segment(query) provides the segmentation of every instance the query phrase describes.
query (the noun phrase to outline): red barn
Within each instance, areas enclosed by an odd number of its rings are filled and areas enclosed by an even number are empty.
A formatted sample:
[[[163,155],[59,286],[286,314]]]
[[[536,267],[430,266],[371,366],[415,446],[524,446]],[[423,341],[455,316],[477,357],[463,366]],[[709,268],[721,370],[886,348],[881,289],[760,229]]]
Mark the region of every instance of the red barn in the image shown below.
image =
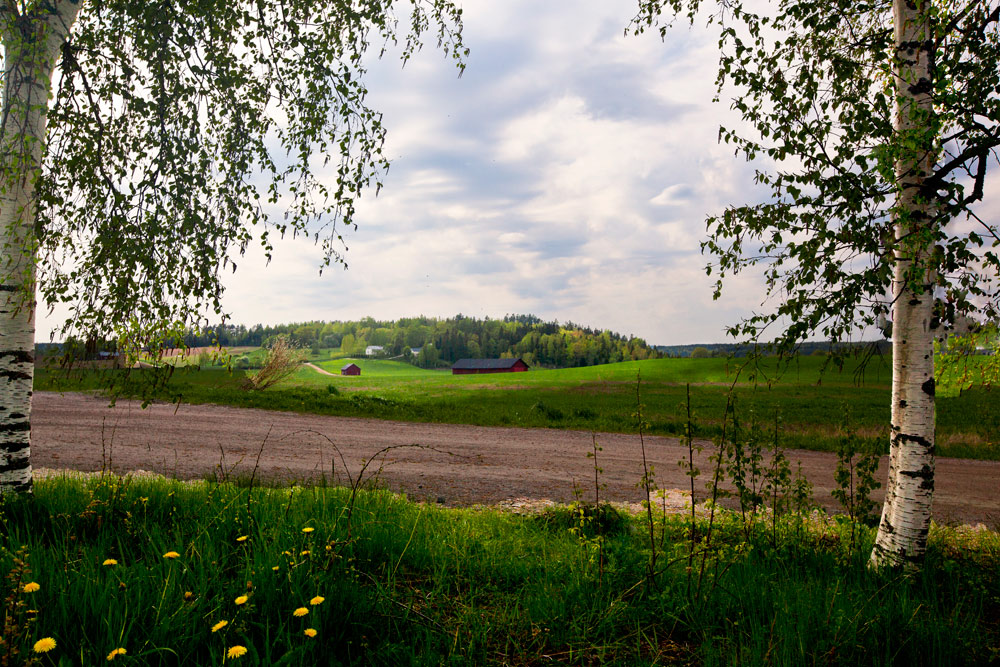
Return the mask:
[[[528,366],[521,358],[511,359],[463,359],[456,361],[452,367],[453,374],[473,374],[490,373],[521,372],[529,370]]]
[[[346,365],[341,368],[341,375],[348,376],[361,376],[361,371],[360,367],[353,363],[349,363],[351,364]]]

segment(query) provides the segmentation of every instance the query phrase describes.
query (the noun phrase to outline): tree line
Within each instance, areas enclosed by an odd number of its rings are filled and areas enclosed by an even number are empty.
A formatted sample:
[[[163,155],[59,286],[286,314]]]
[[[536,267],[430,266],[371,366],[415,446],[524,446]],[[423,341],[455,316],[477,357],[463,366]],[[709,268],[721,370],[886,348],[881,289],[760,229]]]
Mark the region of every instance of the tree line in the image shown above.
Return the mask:
[[[189,347],[220,345],[228,347],[269,345],[277,336],[287,336],[293,344],[316,351],[326,348],[336,348],[346,355],[364,355],[368,346],[382,346],[381,356],[400,357],[422,367],[435,367],[449,365],[462,358],[501,358],[520,357],[531,366],[574,367],[663,357],[643,339],[606,330],[599,330],[569,322],[545,322],[533,315],[508,315],[501,319],[467,317],[460,314],[446,319],[421,316],[396,320],[376,320],[370,317],[354,321],[317,321],[272,325],[259,324],[252,326],[225,324],[185,333],[184,342]]]

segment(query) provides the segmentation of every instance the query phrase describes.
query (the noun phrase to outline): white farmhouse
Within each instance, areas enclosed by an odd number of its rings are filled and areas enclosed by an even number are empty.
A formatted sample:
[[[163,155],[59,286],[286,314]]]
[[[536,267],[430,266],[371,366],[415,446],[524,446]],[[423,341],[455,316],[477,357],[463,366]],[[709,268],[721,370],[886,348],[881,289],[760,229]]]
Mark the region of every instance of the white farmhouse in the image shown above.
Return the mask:
[[[383,346],[373,345],[366,346],[365,355],[369,357],[375,356],[379,354],[384,350]]]

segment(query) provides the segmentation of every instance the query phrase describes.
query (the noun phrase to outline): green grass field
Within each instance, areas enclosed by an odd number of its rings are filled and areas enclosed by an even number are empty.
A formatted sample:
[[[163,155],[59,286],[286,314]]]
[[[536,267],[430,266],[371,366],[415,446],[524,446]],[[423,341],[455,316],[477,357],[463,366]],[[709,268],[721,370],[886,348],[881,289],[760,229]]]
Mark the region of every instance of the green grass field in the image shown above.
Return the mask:
[[[860,525],[856,542],[846,521],[786,514],[778,523],[755,523],[748,534],[736,513],[718,517],[709,543],[707,521],[697,522],[693,557],[690,525],[683,517],[654,515],[652,544],[644,520],[610,510],[599,513],[560,507],[535,516],[519,516],[486,509],[452,510],[417,504],[378,489],[354,497],[344,488],[248,488],[240,484],[100,476],[88,479],[54,478],[37,482],[34,496],[0,497],[0,577],[5,618],[0,654],[3,664],[70,665],[124,664],[147,665],[666,665],[988,665],[1000,661],[1000,544],[995,533],[932,527],[925,569],[914,577],[866,569],[873,531]],[[658,562],[650,575],[650,556],[655,551]]]
[[[242,372],[218,368],[178,368],[167,384],[152,392],[160,399],[339,415],[414,421],[626,432],[637,431],[637,376],[641,376],[638,391],[647,432],[670,436],[684,432],[686,387],[690,382],[697,436],[718,436],[731,385],[740,419],[772,425],[778,417],[784,446],[835,451],[845,430],[860,435],[875,451],[887,451],[890,370],[885,360],[876,358],[863,367],[850,359],[843,369],[824,368],[824,357],[803,357],[779,369],[773,359],[765,359],[756,370],[739,369],[735,361],[723,359],[665,359],[556,370],[534,370],[523,373],[454,376],[447,371],[423,370],[401,362],[361,359],[320,360],[319,365],[333,374],[352,360],[363,369],[360,377],[327,376],[305,366],[280,385],[261,393],[239,389]],[[1000,461],[1000,415],[995,394],[986,389],[973,389],[937,400],[938,455]],[[103,381],[122,379],[121,371],[99,374],[40,369],[35,385],[42,390],[97,389]],[[126,393],[140,393],[147,372],[133,372],[124,388]]]
[[[339,375],[341,368],[352,363],[358,365],[362,371],[362,377],[397,378],[406,377],[420,377],[435,372],[421,369],[408,363],[397,361],[345,357],[340,359],[314,362],[318,366],[331,373]]]

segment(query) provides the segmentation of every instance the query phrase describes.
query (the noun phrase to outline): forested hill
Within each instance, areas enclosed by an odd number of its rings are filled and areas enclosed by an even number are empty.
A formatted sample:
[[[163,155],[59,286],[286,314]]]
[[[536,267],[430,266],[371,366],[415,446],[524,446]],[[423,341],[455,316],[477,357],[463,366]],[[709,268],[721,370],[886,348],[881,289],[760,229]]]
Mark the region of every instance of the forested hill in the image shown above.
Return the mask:
[[[211,345],[217,341],[227,347],[265,345],[272,336],[284,334],[303,347],[318,348],[339,348],[344,355],[363,355],[368,345],[383,346],[385,356],[395,357],[406,354],[407,350],[420,350],[413,357],[413,362],[425,367],[444,366],[462,358],[520,357],[533,366],[560,367],[584,366],[628,360],[639,360],[663,356],[642,339],[607,331],[599,331],[572,323],[544,322],[534,315],[509,315],[501,319],[480,319],[459,315],[446,319],[419,317],[388,321],[366,318],[359,321],[310,322],[271,326],[258,325],[251,327],[229,325],[216,327],[199,335],[190,334],[186,339],[189,346]]]

